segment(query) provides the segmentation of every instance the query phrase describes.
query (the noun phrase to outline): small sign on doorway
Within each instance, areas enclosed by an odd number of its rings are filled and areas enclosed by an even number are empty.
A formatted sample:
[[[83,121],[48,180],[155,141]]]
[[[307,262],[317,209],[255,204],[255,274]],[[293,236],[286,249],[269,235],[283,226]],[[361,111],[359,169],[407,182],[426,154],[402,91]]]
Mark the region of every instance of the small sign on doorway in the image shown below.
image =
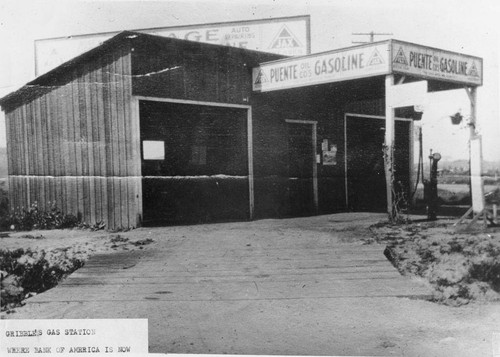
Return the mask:
[[[337,164],[337,158],[336,160],[337,150],[337,146],[332,144],[333,145],[328,145],[328,143],[326,140],[326,150],[324,149],[325,147],[325,141],[323,141],[322,149],[323,149],[322,155],[323,165],[326,166],[333,166]]]

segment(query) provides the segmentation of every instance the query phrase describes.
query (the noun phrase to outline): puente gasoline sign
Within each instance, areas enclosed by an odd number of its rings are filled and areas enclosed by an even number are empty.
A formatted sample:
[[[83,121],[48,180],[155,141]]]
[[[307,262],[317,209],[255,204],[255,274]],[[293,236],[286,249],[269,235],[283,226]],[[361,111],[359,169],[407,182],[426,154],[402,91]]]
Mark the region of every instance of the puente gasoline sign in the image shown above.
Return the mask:
[[[413,76],[418,78],[452,82],[475,86],[482,85],[482,60],[481,58],[394,40],[380,42],[342,49],[311,55],[265,63],[253,69],[253,90],[262,92],[342,81],[394,73]]]

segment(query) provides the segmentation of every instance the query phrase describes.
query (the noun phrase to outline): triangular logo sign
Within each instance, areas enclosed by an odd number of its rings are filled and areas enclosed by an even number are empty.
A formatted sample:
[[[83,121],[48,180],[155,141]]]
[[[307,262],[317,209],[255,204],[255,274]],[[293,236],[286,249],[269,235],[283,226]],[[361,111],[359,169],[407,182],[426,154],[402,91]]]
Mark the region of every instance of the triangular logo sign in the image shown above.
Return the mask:
[[[285,24],[280,30],[277,35],[273,40],[269,48],[273,49],[290,48],[299,47],[301,46],[298,40],[297,39],[288,28]]]
[[[403,64],[404,65],[408,65],[408,63],[402,47],[400,45],[400,47],[394,59],[393,58],[393,63]]]
[[[268,79],[265,73],[261,70],[259,70],[259,74],[258,72],[256,79],[254,83],[254,85],[258,85],[260,84],[267,83],[268,81]]]
[[[369,67],[370,66],[383,64],[384,62],[382,57],[376,47],[370,58],[368,62]]]
[[[469,76],[479,77],[479,75],[476,65],[475,61],[473,61],[471,67],[469,71]]]

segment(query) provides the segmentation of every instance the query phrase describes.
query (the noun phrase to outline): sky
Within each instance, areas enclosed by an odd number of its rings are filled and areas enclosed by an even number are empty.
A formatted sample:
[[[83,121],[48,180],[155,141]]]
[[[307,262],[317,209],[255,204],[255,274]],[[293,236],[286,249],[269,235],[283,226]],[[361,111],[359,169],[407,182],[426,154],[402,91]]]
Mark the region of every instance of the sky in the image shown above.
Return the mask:
[[[245,20],[251,20],[300,15],[311,15],[311,49],[313,53],[352,46],[354,41],[367,41],[368,37],[351,35],[356,32],[392,33],[392,36],[378,36],[374,40],[397,39],[484,58],[483,86],[478,88],[478,106],[477,129],[483,138],[483,155],[485,160],[500,161],[500,120],[499,69],[500,27],[497,23],[500,13],[500,2],[493,0],[470,1],[466,0],[378,0],[333,0],[327,1],[315,0],[267,0],[147,1],[88,1],[0,0],[0,96],[7,94],[34,78],[34,40],[38,39],[113,31]],[[421,123],[424,139],[424,157],[432,149],[441,153],[444,159],[468,159],[468,130],[466,125],[452,126],[449,116],[459,111],[467,118],[469,114],[470,102],[464,89],[427,94],[427,102]],[[5,124],[2,112],[0,118],[0,148],[5,146]]]

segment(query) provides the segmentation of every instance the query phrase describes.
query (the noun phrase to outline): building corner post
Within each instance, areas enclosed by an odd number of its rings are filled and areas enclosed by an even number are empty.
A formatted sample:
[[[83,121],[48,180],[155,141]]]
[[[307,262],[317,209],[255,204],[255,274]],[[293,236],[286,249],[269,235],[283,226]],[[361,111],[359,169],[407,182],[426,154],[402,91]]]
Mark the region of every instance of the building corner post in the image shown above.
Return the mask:
[[[395,219],[395,210],[393,198],[394,168],[393,158],[394,156],[394,142],[395,118],[394,109],[392,106],[392,100],[391,96],[392,90],[391,86],[394,86],[394,75],[390,74],[385,77],[385,137],[383,150],[385,171],[387,200],[387,209],[388,217],[391,222]]]

